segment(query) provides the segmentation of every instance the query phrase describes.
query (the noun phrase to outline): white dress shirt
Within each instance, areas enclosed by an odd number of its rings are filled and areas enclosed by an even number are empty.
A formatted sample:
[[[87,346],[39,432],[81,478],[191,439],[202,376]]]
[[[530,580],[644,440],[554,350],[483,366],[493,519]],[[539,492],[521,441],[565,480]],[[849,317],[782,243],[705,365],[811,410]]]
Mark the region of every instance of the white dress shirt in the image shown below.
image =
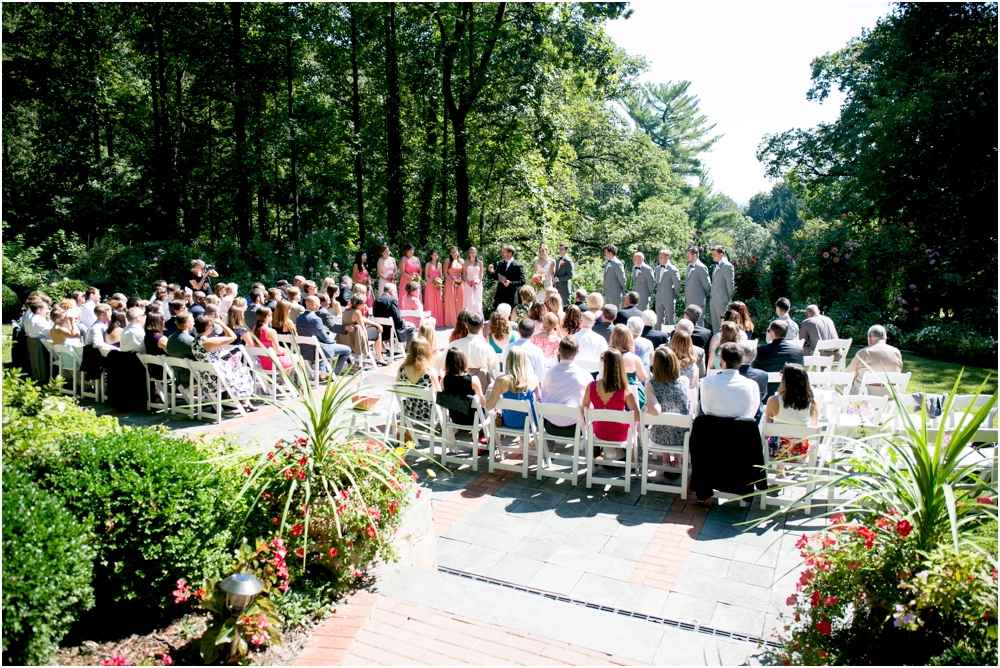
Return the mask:
[[[760,405],[760,393],[758,385],[753,381],[741,375],[735,369],[725,369],[720,373],[701,380],[701,408],[703,413],[721,417],[754,419]]]
[[[581,405],[584,392],[586,388],[593,380],[592,376],[572,361],[560,361],[551,368],[545,375],[541,390],[543,403],[553,403],[571,407],[577,407]],[[563,427],[575,424],[578,420],[571,418],[555,416],[546,419],[553,425]]]
[[[140,325],[133,323],[124,328],[120,341],[120,350],[123,352],[135,352],[145,354],[145,329]]]
[[[573,335],[579,345],[579,352],[576,359],[581,360],[591,361],[596,363],[600,361],[600,357],[608,347],[608,341],[601,335],[593,332],[591,328],[585,328],[578,331]]]
[[[29,310],[27,316],[24,320],[24,329],[27,336],[38,339],[50,339],[50,331],[53,325],[51,320]]]
[[[80,319],[80,323],[88,328],[92,327],[97,320],[97,317],[95,313],[95,309],[96,303],[89,298],[84,304],[81,310]]]
[[[452,343],[449,347],[454,347],[464,353],[470,367],[481,369],[489,372],[494,376],[499,375],[499,361],[495,352],[481,334],[469,334],[468,336]]]
[[[510,350],[516,347],[521,347],[526,356],[529,364],[536,378],[540,379],[544,379],[547,371],[544,354],[536,345],[532,344],[528,338],[520,338],[506,345],[502,356],[505,360]]]
[[[115,346],[106,342],[105,338],[105,334],[107,330],[107,324],[98,320],[94,324],[88,331],[85,341],[86,345],[91,345],[101,350],[102,354],[106,355],[109,350],[119,350]]]

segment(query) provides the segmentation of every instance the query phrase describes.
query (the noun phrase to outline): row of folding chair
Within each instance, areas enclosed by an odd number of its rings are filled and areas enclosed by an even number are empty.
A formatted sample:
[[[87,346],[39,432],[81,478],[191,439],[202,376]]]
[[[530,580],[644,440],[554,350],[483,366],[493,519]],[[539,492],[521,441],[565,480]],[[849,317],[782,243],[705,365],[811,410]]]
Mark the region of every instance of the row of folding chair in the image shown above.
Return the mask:
[[[217,423],[221,423],[222,412],[226,408],[237,411],[243,417],[246,412],[240,400],[236,399],[224,376],[220,375],[212,365],[206,362],[168,356],[140,354],[139,359],[145,367],[148,391],[147,410],[154,412],[167,412],[197,419],[214,418]],[[212,376],[215,380],[214,390],[206,380]],[[154,399],[158,394],[164,402],[159,404]],[[187,381],[180,380],[187,372]]]

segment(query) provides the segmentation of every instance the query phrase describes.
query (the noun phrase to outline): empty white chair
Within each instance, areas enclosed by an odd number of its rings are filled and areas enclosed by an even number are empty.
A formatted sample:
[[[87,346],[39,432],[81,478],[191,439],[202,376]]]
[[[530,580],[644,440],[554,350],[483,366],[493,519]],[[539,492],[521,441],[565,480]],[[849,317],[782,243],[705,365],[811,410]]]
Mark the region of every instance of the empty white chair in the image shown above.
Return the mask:
[[[500,425],[497,418],[500,413],[494,413],[491,422],[489,445],[489,473],[498,469],[521,473],[523,479],[528,477],[531,448],[530,442],[534,429],[532,413],[532,405],[528,401],[512,399],[500,399],[496,407],[497,411],[506,411],[525,414],[523,426],[519,428],[505,424]],[[503,455],[509,452],[518,452],[521,457],[521,464],[515,465],[502,463]],[[508,445],[504,445],[503,437],[508,437],[515,441]],[[496,461],[498,452],[502,461]]]
[[[452,421],[447,409],[440,407],[440,411],[442,423],[441,436],[441,452],[440,461],[445,467],[448,463],[463,464],[469,463],[473,471],[478,471],[478,459],[480,450],[485,451],[489,449],[488,443],[480,443],[480,427],[489,425],[477,398],[473,396],[470,407],[473,414],[473,422],[471,426],[456,423]],[[471,453],[471,458],[460,456],[460,449],[468,449]]]
[[[585,428],[579,408],[551,403],[536,403],[535,408],[538,419],[538,430],[536,438],[536,476],[538,480],[548,477],[570,480],[574,485],[578,482],[581,452]],[[546,429],[546,419],[558,418],[575,420],[573,436],[554,435]],[[569,471],[553,468],[554,462],[569,467]],[[563,452],[567,445],[570,449],[569,453]]]
[[[355,428],[360,420],[366,434],[372,431],[381,433],[387,440],[390,436],[390,425],[395,424],[398,408],[396,400],[396,395],[393,391],[396,380],[388,376],[367,375],[367,385],[363,379],[358,382],[358,394],[354,396],[360,399],[369,399],[376,396],[380,399],[387,397],[387,406],[379,409],[377,401],[375,407],[364,409],[357,407],[350,409],[351,417],[351,426]]]
[[[809,356],[804,356],[804,360],[803,365],[806,371],[811,372],[821,372],[829,370],[833,363],[833,358],[831,357],[820,355],[813,355]]]
[[[810,445],[803,461],[783,460],[779,461],[786,470],[785,475],[796,468],[806,467],[810,471],[816,470],[823,431],[823,427],[761,422],[761,427],[763,442],[763,453],[769,488],[777,483],[774,472],[768,469],[770,461],[768,443],[769,437],[786,438],[796,440],[809,440]],[[811,511],[811,495],[814,489],[814,478],[810,475],[801,487],[804,491],[796,497],[792,491],[796,487],[787,487],[782,490],[790,493],[788,497],[769,498],[766,492],[761,491],[760,507],[765,510],[768,505],[791,505],[801,502],[805,504],[804,512],[808,515]]]
[[[990,395],[956,395],[953,400],[951,406],[951,411],[948,417],[948,428],[952,429],[974,416],[982,406],[986,405],[990,399]],[[995,404],[994,407],[988,414],[986,419],[981,426],[988,429],[992,429],[996,427],[997,406]]]
[[[768,380],[767,379],[768,384],[779,384],[781,381],[781,371],[775,371],[773,372],[767,372]]]
[[[844,395],[837,397],[834,401],[830,422],[836,434],[842,436],[852,436],[862,430],[870,431],[879,427],[883,422],[890,397],[869,395]]]
[[[66,382],[59,388],[60,393],[75,397],[81,389],[81,375],[80,368],[82,361],[80,346],[70,346],[63,344],[52,344],[52,359],[56,366],[55,374],[63,377]]]
[[[151,412],[170,411],[171,382],[172,378],[164,362],[166,356],[158,355],[138,354],[138,358],[144,367],[147,387],[147,399],[146,410]],[[155,392],[163,398],[163,403],[154,403]],[[152,373],[153,369],[158,369],[160,374]]]
[[[633,414],[630,410],[596,409],[587,408],[585,412],[587,423],[587,469],[586,484],[589,489],[593,482],[623,487],[626,493],[630,491],[633,449],[636,441],[636,425]],[[600,422],[627,425],[626,437],[624,441],[611,441],[598,438],[593,429],[595,422]],[[595,464],[595,448],[604,448],[604,457],[602,464],[606,467],[624,467],[624,479],[596,476],[594,470]],[[624,449],[624,460],[610,459],[607,451],[612,448]]]
[[[575,362],[578,366],[588,373],[592,374],[601,372],[601,368],[599,362],[591,360],[584,360],[576,359]]]
[[[849,394],[853,382],[854,374],[847,372],[815,371],[811,371],[808,373],[810,384],[813,388],[833,390],[841,394]]]
[[[693,420],[691,416],[668,413],[662,413],[655,416],[642,411],[640,418],[640,426],[639,435],[642,447],[641,482],[641,493],[646,494],[648,490],[679,494],[686,501],[689,480],[690,460],[689,442]],[[650,428],[655,426],[668,426],[684,429],[683,443],[679,445],[660,444],[652,440]],[[652,471],[679,473],[681,477],[680,486],[649,482],[649,476]],[[649,463],[651,454],[680,456],[680,467],[673,467],[665,464],[659,465]]]
[[[241,402],[231,390],[224,376],[218,373],[214,366],[207,362],[188,360],[188,366],[191,371],[192,381],[198,387],[193,403],[195,407],[195,417],[202,419],[207,416],[215,418],[217,423],[221,423],[221,419],[224,406],[230,407],[240,413],[241,418],[247,414]],[[213,411],[205,410],[212,407]],[[214,382],[209,381],[214,377]]]
[[[830,367],[830,371],[843,371],[845,367],[848,353],[853,339],[831,339],[819,341],[815,347],[813,354],[818,356],[828,352],[832,359],[835,358]]]
[[[892,392],[889,388],[890,384],[898,397],[905,393],[912,374],[908,373],[878,372],[867,371],[864,375],[859,390],[859,394],[892,396]]]

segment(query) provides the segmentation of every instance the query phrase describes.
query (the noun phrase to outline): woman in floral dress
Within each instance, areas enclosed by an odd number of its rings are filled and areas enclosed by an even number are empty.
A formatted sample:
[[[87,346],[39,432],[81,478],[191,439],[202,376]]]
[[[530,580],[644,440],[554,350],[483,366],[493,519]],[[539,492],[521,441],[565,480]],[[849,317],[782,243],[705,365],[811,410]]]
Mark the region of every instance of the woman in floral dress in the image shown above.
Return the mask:
[[[255,411],[249,400],[254,390],[254,381],[252,373],[249,369],[237,363],[235,359],[222,360],[217,349],[236,341],[236,335],[222,319],[212,319],[201,317],[196,320],[197,335],[191,349],[194,360],[211,364],[218,375],[224,379],[233,399],[242,400],[243,409],[251,412]],[[211,394],[219,393],[218,376],[200,371],[198,384]],[[223,329],[223,335],[216,337],[208,336],[217,324]]]

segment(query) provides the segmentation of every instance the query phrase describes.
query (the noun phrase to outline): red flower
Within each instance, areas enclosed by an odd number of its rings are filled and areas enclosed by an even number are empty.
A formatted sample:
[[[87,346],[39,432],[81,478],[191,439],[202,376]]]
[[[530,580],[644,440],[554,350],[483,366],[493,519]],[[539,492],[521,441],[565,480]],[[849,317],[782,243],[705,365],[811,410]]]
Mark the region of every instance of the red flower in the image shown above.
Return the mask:
[[[830,635],[832,629],[830,623],[826,620],[822,620],[816,624],[816,628],[820,634],[825,636]]]
[[[196,597],[201,598],[205,595],[205,593],[204,589],[200,588],[196,590],[195,595]]]
[[[279,524],[279,518],[277,517],[273,517],[272,519],[272,523],[276,526],[280,525]]]
[[[340,491],[340,495],[343,499],[347,499],[349,496],[349,491],[345,489],[341,489]]]
[[[823,604],[828,607],[831,607],[836,604],[838,600],[838,596],[830,596],[832,597],[827,597],[823,599]]]
[[[245,466],[244,469],[245,474],[249,476],[251,475],[251,470],[250,468]]]
[[[871,549],[874,543],[876,535],[872,530],[863,526],[858,528],[858,534],[865,539],[865,545],[867,549]]]
[[[993,505],[993,499],[989,496],[977,497],[977,503],[984,505]]]
[[[810,601],[812,606],[818,606],[820,602],[821,597],[819,591],[814,591],[811,597]]]
[[[881,529],[886,529],[889,527],[889,523],[886,519],[882,518],[878,518],[876,521],[876,525]]]
[[[824,252],[823,255],[824,258],[829,258],[830,256],[829,252]]]
[[[795,543],[796,548],[801,549],[808,543],[809,539],[804,533],[799,540]]]
[[[849,564],[848,563],[847,567],[849,570],[853,570],[859,567],[860,566],[860,562],[853,562]]]
[[[797,597],[795,594],[791,594],[786,600],[786,605],[791,606],[795,605],[797,602]]]
[[[419,478],[416,472],[412,472],[412,478],[414,482],[416,482],[420,479]]]
[[[914,224],[912,221],[907,223],[907,226],[911,228],[912,228]]]
[[[912,532],[913,526],[906,520],[902,520],[896,525],[897,532],[900,537],[905,538]]]
[[[298,536],[302,534],[303,530],[303,526],[300,524],[295,524],[292,529],[292,535],[294,536]]]
[[[330,558],[335,558],[337,555],[338,551],[336,547],[330,549],[329,553],[328,553]]]
[[[835,263],[839,263],[839,257],[834,257],[833,260]]]
[[[369,538],[373,538],[376,536],[376,532],[373,526],[369,525],[366,529],[366,534]]]
[[[302,559],[304,556],[304,549],[300,547],[296,550],[296,554],[297,558]]]
[[[301,469],[297,469],[297,473],[299,481],[304,481],[306,476],[305,470]]]
[[[823,650],[818,650],[818,655],[821,659],[825,659],[829,656],[828,652],[827,652]]]
[[[286,479],[290,479],[294,477],[294,472],[290,469],[286,469],[284,473]]]
[[[298,461],[300,465],[304,467],[308,464],[308,458],[304,456],[298,460]]]
[[[164,652],[161,656],[161,660],[163,663],[163,665],[173,665],[173,661],[169,654],[165,653]]]

